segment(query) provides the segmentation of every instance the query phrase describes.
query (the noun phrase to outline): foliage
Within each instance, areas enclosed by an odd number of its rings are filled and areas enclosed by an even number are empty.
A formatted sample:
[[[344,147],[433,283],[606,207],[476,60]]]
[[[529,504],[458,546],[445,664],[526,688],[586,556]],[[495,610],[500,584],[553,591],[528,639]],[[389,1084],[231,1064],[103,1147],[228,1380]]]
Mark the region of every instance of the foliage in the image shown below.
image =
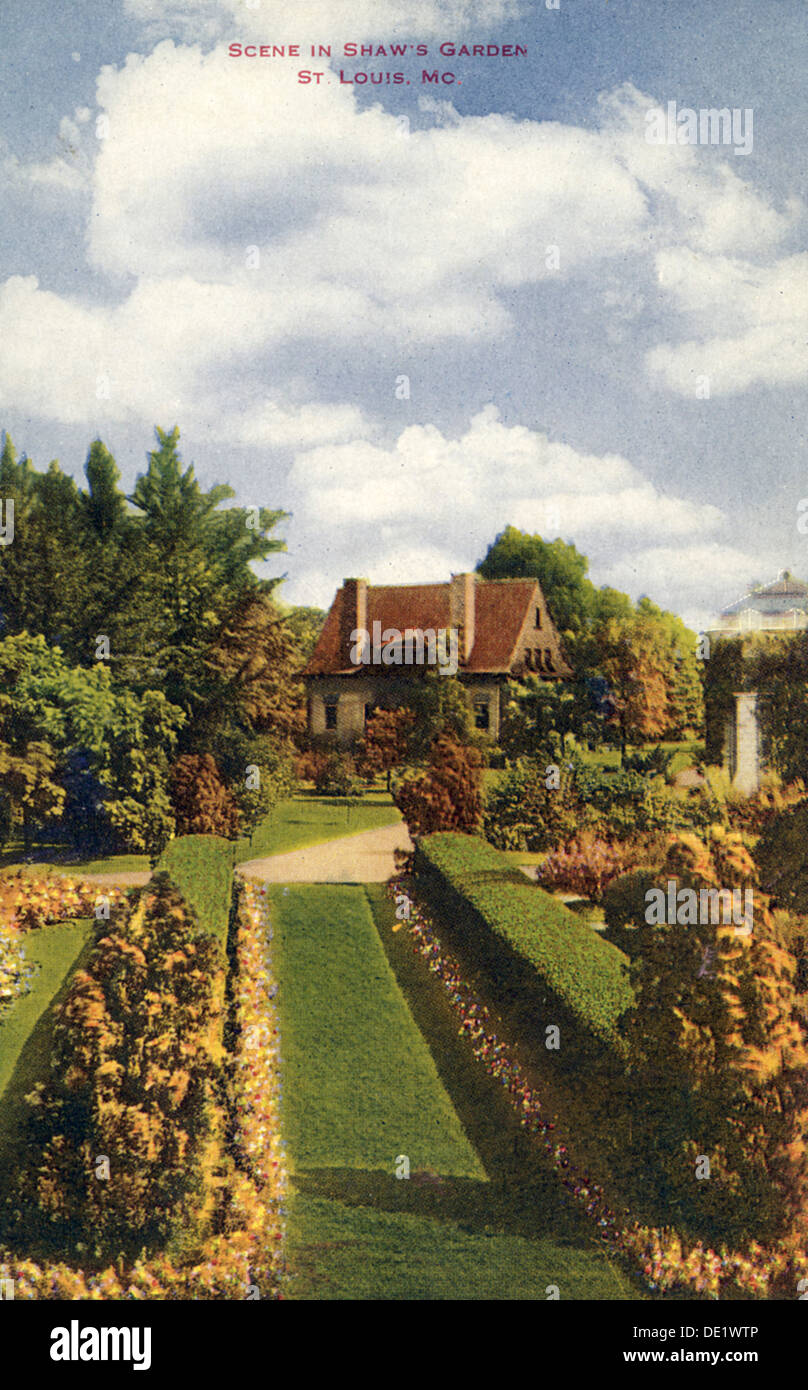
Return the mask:
[[[575,750],[558,762],[550,755],[523,760],[508,769],[498,785],[487,794],[485,813],[485,835],[500,849],[535,851],[558,849],[584,830],[603,840],[622,842],[632,837],[712,824],[721,816],[721,805],[708,789],[679,790],[668,786],[662,776],[648,775],[625,768],[611,771],[585,765]]]
[[[407,688],[407,705],[416,717],[409,741],[409,757],[416,762],[429,756],[429,749],[434,739],[443,734],[450,736],[463,744],[474,744],[476,739],[470,700],[467,691],[457,676],[442,675],[435,667],[426,666],[414,669],[414,676]]]
[[[405,706],[394,710],[376,709],[366,722],[365,732],[357,753],[357,768],[361,775],[370,781],[379,774],[385,774],[389,792],[392,772],[402,766],[407,760],[410,741],[416,721],[416,714]]]
[[[202,930],[213,935],[224,948],[227,940],[232,888],[233,845],[221,838],[212,834],[196,835],[192,834],[171,840],[158,862],[158,872],[167,874],[195,915]]]
[[[411,836],[431,834],[439,830],[476,831],[480,826],[482,815],[482,797],[481,793],[482,759],[476,749],[464,747],[452,734],[440,734],[434,739],[430,749],[428,767],[425,772],[400,779],[394,791],[394,801],[408,825]]]
[[[169,785],[177,832],[181,836],[199,834],[231,836],[237,832],[239,823],[238,808],[232,795],[223,781],[214,758],[209,754],[196,755],[184,755],[177,760],[170,772]]]
[[[649,931],[632,973],[638,1008],[627,1020],[626,1031],[634,1069],[634,1113],[638,1163],[664,1185],[689,1227],[735,1239],[777,1236],[804,1229],[808,1194],[808,1157],[805,1137],[808,1118],[808,1049],[796,1007],[794,958],[774,940],[765,914],[757,913],[754,932],[747,937],[724,925],[660,926]],[[693,1181],[698,1155],[710,1158],[709,1181]]]
[[[0,822],[22,825],[27,842],[49,820],[59,819],[61,835],[82,851],[97,852],[123,847],[156,853],[175,829],[167,792],[168,770],[177,755],[211,755],[222,767],[235,740],[270,738],[279,759],[303,726],[302,689],[297,677],[316,616],[303,609],[288,619],[269,596],[279,580],[258,580],[252,567],[284,547],[273,533],[284,512],[222,505],[234,495],[228,486],[204,490],[180,458],[178,431],[157,431],[157,444],[127,500],[111,453],[96,439],[86,462],[87,489],[81,489],[54,464],[40,474],[26,458],[19,462],[7,435],[0,459],[0,494],[14,501],[17,530],[26,540],[0,552],[0,603],[5,629],[0,651],[0,747],[5,773]],[[239,798],[244,824],[266,812],[266,803],[256,796]]]
[[[548,542],[539,535],[530,535],[508,525],[496,538],[476,570],[485,580],[526,577],[538,580],[555,625],[562,637],[581,634],[587,625],[594,587],[587,578],[588,560],[574,546],[558,538]]]
[[[635,842],[612,844],[598,839],[589,832],[584,833],[561,849],[557,849],[550,853],[539,868],[537,880],[548,891],[564,891],[597,901],[601,901],[605,889],[613,880],[625,874],[641,860],[642,848]]]
[[[762,885],[778,905],[800,913],[808,912],[808,802],[802,802],[775,815],[763,831],[754,853]]]
[[[157,875],[138,901],[117,912],[107,933],[97,941],[86,970],[78,970],[58,1014],[50,1079],[35,1089],[29,1164],[20,1183],[23,1200],[32,1200],[50,1234],[62,1231],[66,1239],[90,1241],[96,1248],[132,1249],[186,1229],[204,1231],[211,1224],[210,1178],[221,1157],[223,1117],[217,1095],[221,1060],[221,1018],[224,988],[223,955],[212,937],[200,933],[168,876]],[[100,1181],[96,1171],[98,1154],[109,1158],[110,1178]]]
[[[585,925],[545,891],[529,883],[522,874],[511,869],[499,853],[480,839],[454,834],[437,834],[418,841],[415,859],[416,880],[434,892],[449,915],[465,914],[474,924],[487,955],[489,977],[506,997],[525,974],[557,1001],[584,1033],[615,1045],[617,1020],[632,1003],[625,956]]]
[[[576,782],[579,761],[574,755],[558,765],[552,756],[521,761],[509,768],[497,786],[487,793],[484,816],[484,834],[500,850],[523,850],[533,852],[557,847],[572,839],[580,825],[580,810]],[[559,780],[556,787],[553,767]]]
[[[315,764],[315,789],[322,795],[347,797],[357,795],[361,785],[356,774],[356,766],[352,755],[334,750],[325,754],[324,758]]]

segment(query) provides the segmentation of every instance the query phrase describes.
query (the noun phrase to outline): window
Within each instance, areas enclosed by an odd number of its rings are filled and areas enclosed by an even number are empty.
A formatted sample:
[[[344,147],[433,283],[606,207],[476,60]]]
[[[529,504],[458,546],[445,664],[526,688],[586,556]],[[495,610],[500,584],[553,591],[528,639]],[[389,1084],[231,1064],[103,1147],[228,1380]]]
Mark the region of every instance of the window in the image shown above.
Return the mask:
[[[542,661],[542,653],[540,649],[535,649],[533,654],[534,658],[535,669],[539,671],[543,670]]]
[[[325,706],[325,726],[326,730],[336,730],[337,726],[337,715],[338,697],[332,696],[326,698],[324,702]]]
[[[535,626],[538,630],[542,627],[542,613],[540,607],[536,607],[535,614]]]
[[[525,649],[524,656],[524,660],[525,666],[529,669],[533,669],[533,655],[531,649]]]
[[[474,702],[475,727],[479,730],[487,731],[490,727],[490,708],[488,700],[478,700]]]
[[[552,659],[552,653],[550,649],[545,649],[544,653],[546,669],[549,673],[555,670]]]

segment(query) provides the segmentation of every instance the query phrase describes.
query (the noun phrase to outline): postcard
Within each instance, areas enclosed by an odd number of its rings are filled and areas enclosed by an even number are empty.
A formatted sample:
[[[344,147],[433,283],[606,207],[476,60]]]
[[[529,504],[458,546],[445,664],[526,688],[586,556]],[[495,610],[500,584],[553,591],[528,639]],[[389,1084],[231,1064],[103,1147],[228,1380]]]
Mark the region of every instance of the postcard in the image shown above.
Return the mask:
[[[36,1335],[48,1376],[77,1361],[167,1373],[170,1306],[204,1304],[230,1346],[245,1302],[272,1303],[243,1336],[268,1337],[296,1302],[541,1302],[545,1335],[585,1315],[612,1337],[614,1362],[764,1366],[808,1286],[808,485],[803,471],[806,379],[805,6],[797,0],[296,0],[85,0],[68,8],[8,0],[0,17],[4,236],[0,274],[0,1302],[40,1306]]]

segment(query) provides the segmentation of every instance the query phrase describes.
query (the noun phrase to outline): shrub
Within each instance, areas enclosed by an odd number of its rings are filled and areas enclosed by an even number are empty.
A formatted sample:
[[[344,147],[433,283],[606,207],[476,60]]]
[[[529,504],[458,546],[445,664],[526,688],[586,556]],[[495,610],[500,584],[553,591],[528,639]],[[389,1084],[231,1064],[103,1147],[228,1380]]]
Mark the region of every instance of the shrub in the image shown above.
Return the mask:
[[[575,779],[576,761],[568,759],[559,764],[551,755],[523,760],[510,767],[497,786],[487,794],[484,815],[484,834],[497,849],[537,852],[557,847],[572,838],[581,826],[581,810]],[[557,778],[548,770],[557,769]]]
[[[206,1233],[212,1219],[215,1168],[222,1161],[223,1117],[219,1100],[225,955],[210,936],[202,933],[167,875],[159,873],[136,901],[117,911],[107,933],[97,941],[86,969],[77,972],[57,1016],[49,1081],[35,1089],[29,1165],[20,1177],[23,1199],[33,1199],[47,1231],[64,1239],[90,1241],[95,1248],[131,1249],[184,1232]],[[103,1181],[96,1172],[100,1154],[109,1159],[110,1173]]]
[[[428,770],[412,778],[403,778],[396,787],[394,799],[413,837],[443,830],[474,832],[479,826],[482,815],[481,780],[482,760],[477,750],[462,745],[451,734],[440,734],[431,744]]]
[[[224,783],[215,759],[209,754],[195,754],[181,756],[172,767],[169,782],[171,799],[176,819],[176,827],[178,835],[199,834],[233,836],[238,833],[239,823],[238,808],[232,795]]]
[[[598,901],[609,883],[637,865],[642,856],[642,847],[637,844],[611,844],[595,837],[589,832],[585,832],[565,847],[552,852],[540,867],[537,877],[541,885],[549,891],[565,891]]]
[[[558,1010],[584,1037],[596,1038],[618,1048],[616,1033],[618,1019],[633,1003],[625,956],[540,888],[530,884],[521,872],[511,869],[500,853],[482,840],[455,834],[436,834],[420,841],[415,852],[415,874],[449,915],[467,923],[463,941],[476,952],[491,981],[503,996],[525,994],[549,999]],[[546,1007],[531,1005],[533,1018],[537,1006],[545,1016]]]
[[[318,763],[314,779],[316,790],[322,795],[347,797],[357,794],[360,789],[360,783],[357,777],[354,760],[349,754],[333,751],[325,755],[322,762]]]

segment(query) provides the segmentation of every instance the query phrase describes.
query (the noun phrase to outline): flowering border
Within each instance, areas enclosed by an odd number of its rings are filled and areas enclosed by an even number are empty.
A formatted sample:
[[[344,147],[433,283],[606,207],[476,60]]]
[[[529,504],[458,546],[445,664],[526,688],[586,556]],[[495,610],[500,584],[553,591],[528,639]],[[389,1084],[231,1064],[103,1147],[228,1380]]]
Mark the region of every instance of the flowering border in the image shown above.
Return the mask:
[[[264,890],[246,883],[241,889],[236,914],[236,969],[233,975],[233,1002],[237,1034],[230,1065],[231,1071],[236,1155],[227,1183],[229,1231],[206,1242],[196,1263],[178,1267],[162,1256],[137,1261],[128,1269],[119,1264],[92,1275],[65,1263],[38,1264],[0,1251],[0,1279],[12,1279],[15,1299],[157,1300],[279,1298],[283,1258],[283,1224],[286,1183],[285,1155],[279,1129],[280,1065],[277,1018],[272,1000],[277,987],[272,977],[268,951],[272,936]]]
[[[565,1189],[597,1228],[601,1241],[616,1255],[627,1257],[652,1292],[686,1290],[715,1299],[731,1289],[765,1299],[774,1281],[792,1272],[796,1298],[801,1280],[808,1277],[808,1254],[795,1239],[783,1239],[767,1246],[751,1241],[746,1251],[715,1250],[698,1241],[688,1245],[674,1229],[644,1227],[625,1210],[621,1217],[610,1207],[604,1189],[582,1172],[556,1132],[556,1125],[544,1116],[541,1100],[518,1061],[509,1054],[508,1046],[492,1031],[490,1011],[463,978],[457,962],[443,946],[426,912],[412,899],[410,887],[397,877],[387,885],[391,897],[406,900],[409,916],[397,922],[394,929],[407,928],[413,937],[415,948],[444,987],[448,1002],[460,1021],[459,1033],[469,1037],[475,1057],[507,1090],[520,1124],[541,1142]]]

